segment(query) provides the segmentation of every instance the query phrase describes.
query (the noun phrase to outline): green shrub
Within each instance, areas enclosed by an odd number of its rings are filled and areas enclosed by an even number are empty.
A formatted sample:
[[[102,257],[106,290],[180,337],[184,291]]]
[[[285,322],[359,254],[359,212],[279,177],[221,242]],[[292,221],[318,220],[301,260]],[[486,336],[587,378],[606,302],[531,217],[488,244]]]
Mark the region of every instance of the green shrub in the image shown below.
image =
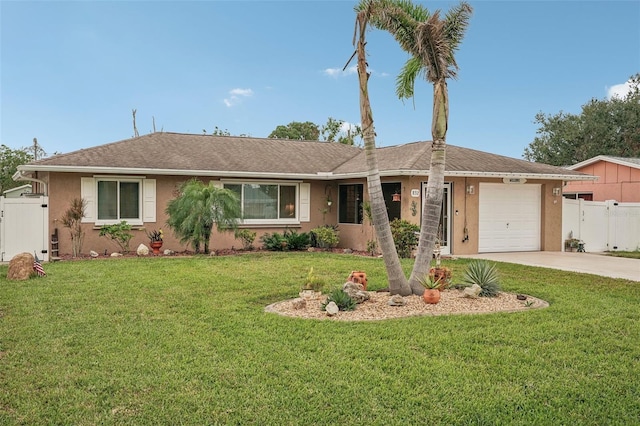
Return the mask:
[[[405,220],[394,219],[390,224],[392,234],[396,248],[399,257],[404,258],[410,258],[412,251],[418,244],[418,236],[420,231],[420,227]]]
[[[242,243],[244,250],[253,250],[253,243],[256,237],[257,233],[247,229],[236,229],[234,233],[234,238],[240,240]]]
[[[272,251],[284,251],[288,249],[288,244],[286,240],[282,234],[276,232],[272,234],[268,233],[263,234],[260,239],[263,244],[264,249]]]
[[[478,284],[482,289],[479,295],[482,297],[494,297],[498,295],[501,289],[499,283],[499,278],[497,269],[495,265],[485,260],[473,260],[468,265],[463,276],[463,282],[468,285]]]
[[[326,225],[327,226],[318,227],[314,228],[311,232],[312,245],[315,247],[324,248],[331,248],[337,246],[339,242],[339,237],[337,227]]]
[[[103,225],[100,229],[99,236],[106,236],[116,243],[120,248],[122,253],[128,253],[130,250],[129,245],[130,241],[133,237],[133,234],[131,232],[132,226],[125,221],[121,221],[119,224],[107,225]]]
[[[326,310],[326,306],[332,301],[337,305],[340,311],[350,311],[355,310],[357,304],[348,294],[341,289],[334,289],[329,295],[326,300],[322,305],[322,310]]]
[[[323,280],[315,275],[313,267],[311,267],[304,282],[303,289],[306,290],[321,291],[325,283]]]
[[[310,243],[310,237],[308,233],[298,233],[294,230],[285,230],[283,237],[287,243],[287,248],[290,250],[303,250],[309,247]]]

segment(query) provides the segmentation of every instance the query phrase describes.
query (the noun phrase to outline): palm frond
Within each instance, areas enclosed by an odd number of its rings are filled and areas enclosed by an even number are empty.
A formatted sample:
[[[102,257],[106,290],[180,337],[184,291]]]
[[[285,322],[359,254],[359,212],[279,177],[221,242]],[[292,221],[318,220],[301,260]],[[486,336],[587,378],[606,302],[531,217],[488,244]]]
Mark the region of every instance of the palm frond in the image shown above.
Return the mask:
[[[414,91],[415,81],[418,76],[424,73],[424,68],[420,59],[412,55],[407,61],[399,74],[396,78],[396,94],[401,99],[407,99],[414,96]]]

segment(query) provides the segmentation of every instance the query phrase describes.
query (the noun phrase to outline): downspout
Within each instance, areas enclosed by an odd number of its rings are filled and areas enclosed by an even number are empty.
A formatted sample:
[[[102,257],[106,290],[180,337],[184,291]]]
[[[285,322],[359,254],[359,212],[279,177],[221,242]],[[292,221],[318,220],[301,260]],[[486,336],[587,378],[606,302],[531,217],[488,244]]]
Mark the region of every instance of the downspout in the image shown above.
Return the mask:
[[[17,170],[11,178],[15,181],[27,181],[39,183],[42,185],[44,191],[44,195],[48,197],[48,185],[45,181],[28,176],[25,175],[24,172],[25,171]]]

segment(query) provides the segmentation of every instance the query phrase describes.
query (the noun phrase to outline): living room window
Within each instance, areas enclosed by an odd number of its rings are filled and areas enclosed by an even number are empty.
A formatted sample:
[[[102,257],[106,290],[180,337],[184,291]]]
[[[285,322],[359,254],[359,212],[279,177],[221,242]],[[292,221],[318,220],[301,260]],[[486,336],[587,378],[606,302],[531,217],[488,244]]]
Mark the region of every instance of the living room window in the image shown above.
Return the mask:
[[[224,183],[224,188],[229,189],[237,194],[241,202],[241,206],[243,223],[296,223],[299,221],[297,205],[297,198],[298,184],[270,183],[264,183]]]
[[[142,223],[141,210],[141,180],[97,179],[97,220],[100,222],[113,222],[126,221],[130,223],[138,222]]]
[[[339,185],[339,223],[345,223],[358,224],[362,223],[363,217],[363,210],[362,206],[363,200],[363,185],[360,184]]]

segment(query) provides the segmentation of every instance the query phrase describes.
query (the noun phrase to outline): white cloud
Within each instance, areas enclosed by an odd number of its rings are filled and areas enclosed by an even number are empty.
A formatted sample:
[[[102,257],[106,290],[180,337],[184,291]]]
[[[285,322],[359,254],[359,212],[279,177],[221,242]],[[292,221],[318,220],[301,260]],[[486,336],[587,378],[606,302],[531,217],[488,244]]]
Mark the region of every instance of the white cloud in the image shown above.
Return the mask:
[[[340,128],[340,131],[346,134],[349,130],[354,131],[356,127],[358,125],[347,122],[343,122]]]
[[[624,83],[611,86],[607,88],[607,98],[610,99],[614,97],[618,97],[619,99],[623,99],[627,94],[631,92],[631,80]]]
[[[336,78],[341,76],[345,76],[355,74],[357,74],[357,67],[358,66],[354,65],[344,70],[341,68],[328,68],[324,70],[323,71],[324,74],[328,76]]]
[[[253,94],[253,90],[249,89],[236,88],[229,91],[230,96],[224,99],[223,101],[227,107],[231,107],[241,103],[243,97],[251,97]]]

